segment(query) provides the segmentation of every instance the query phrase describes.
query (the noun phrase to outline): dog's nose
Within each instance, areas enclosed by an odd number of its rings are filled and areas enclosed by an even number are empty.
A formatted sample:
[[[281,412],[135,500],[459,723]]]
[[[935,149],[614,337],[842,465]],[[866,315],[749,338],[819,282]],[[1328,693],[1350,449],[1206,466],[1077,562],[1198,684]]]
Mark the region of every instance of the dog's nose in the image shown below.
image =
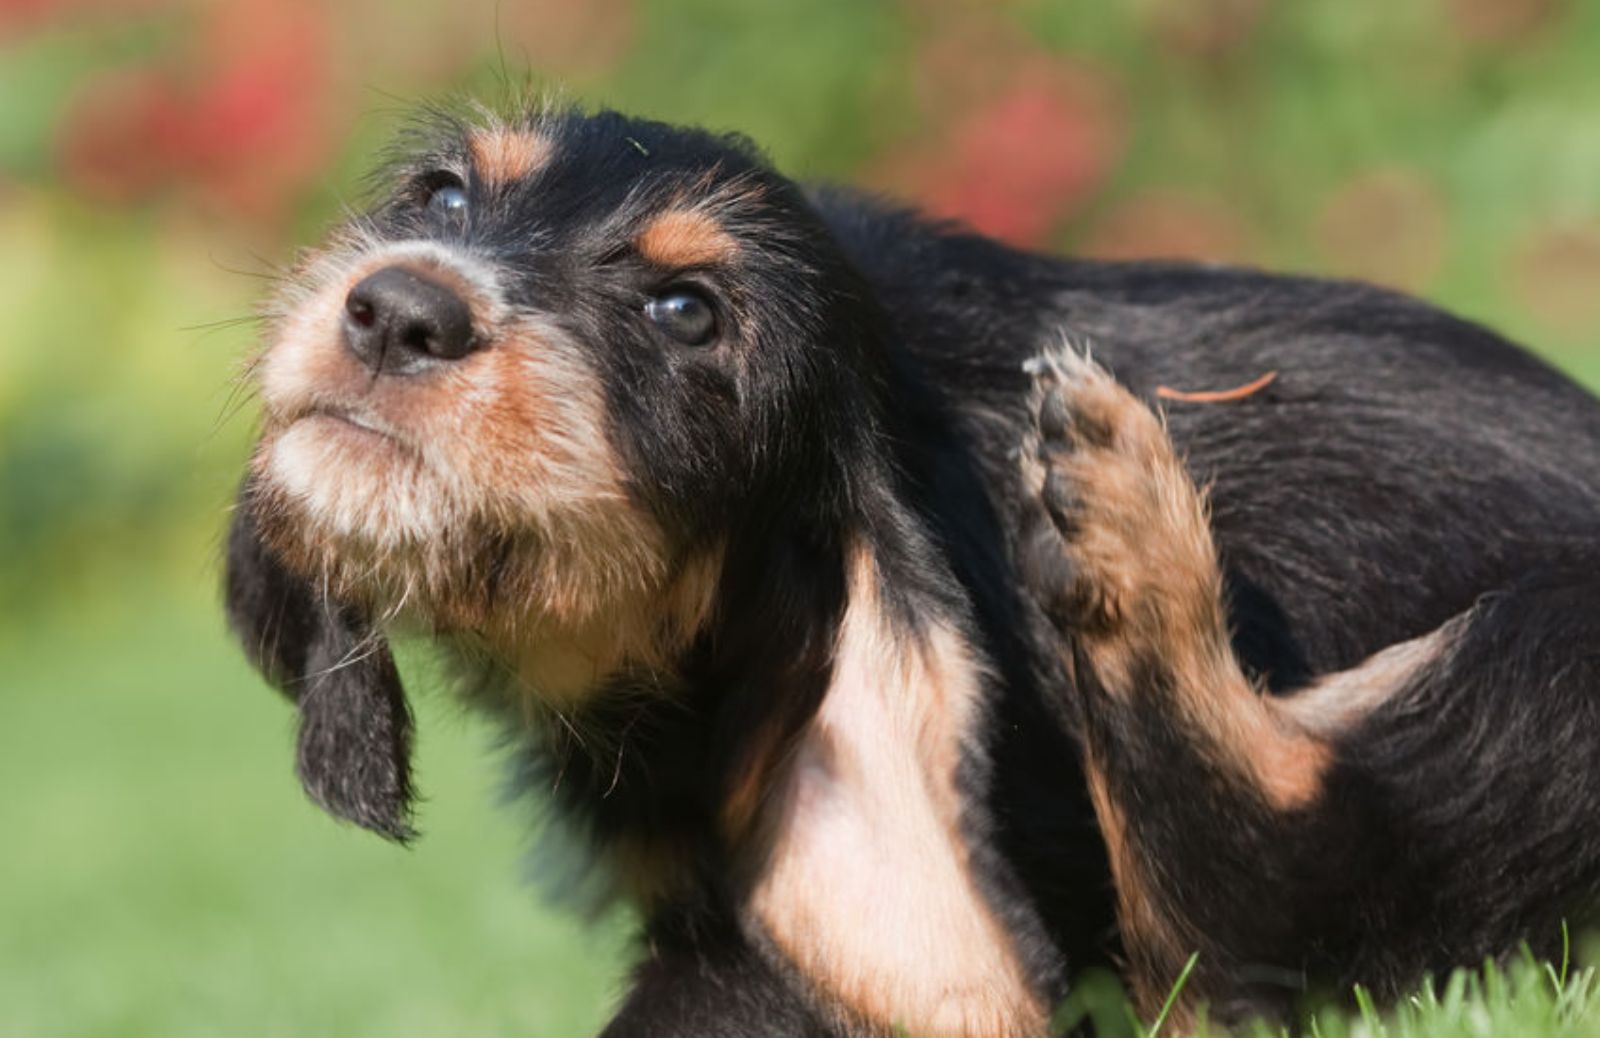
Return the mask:
[[[375,373],[408,374],[426,367],[429,360],[456,360],[472,352],[478,344],[472,328],[471,313],[465,301],[447,287],[405,268],[388,266],[364,278],[350,290],[345,301],[344,336],[347,347]]]

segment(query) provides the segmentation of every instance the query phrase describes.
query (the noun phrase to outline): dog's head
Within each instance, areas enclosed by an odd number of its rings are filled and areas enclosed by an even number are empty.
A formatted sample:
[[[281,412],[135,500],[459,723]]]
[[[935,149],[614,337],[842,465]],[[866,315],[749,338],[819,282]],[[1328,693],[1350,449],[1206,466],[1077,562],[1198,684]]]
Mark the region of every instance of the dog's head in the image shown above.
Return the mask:
[[[848,507],[850,457],[871,434],[876,366],[859,283],[797,188],[770,170],[742,141],[622,117],[554,111],[509,120],[438,117],[408,136],[380,178],[381,200],[301,262],[251,372],[263,402],[263,423],[230,539],[227,590],[231,620],[258,666],[302,705],[299,771],[312,796],[335,813],[397,838],[408,834],[410,717],[381,630],[395,621],[478,645],[517,674],[531,697],[558,704],[577,703],[618,666],[655,664],[693,636],[711,611],[727,536],[736,526],[762,523],[762,509],[822,517]]]

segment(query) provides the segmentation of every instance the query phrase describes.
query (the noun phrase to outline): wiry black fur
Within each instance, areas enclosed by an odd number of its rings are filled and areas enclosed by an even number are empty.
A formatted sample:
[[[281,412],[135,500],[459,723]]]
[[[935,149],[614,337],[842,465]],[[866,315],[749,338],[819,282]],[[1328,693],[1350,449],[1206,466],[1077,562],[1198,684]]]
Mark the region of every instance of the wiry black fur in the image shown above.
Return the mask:
[[[1300,810],[1275,810],[1216,766],[1192,733],[1171,719],[1172,674],[1158,655],[1142,660],[1128,703],[1103,694],[1091,665],[1076,667],[1084,731],[1126,812],[1131,839],[1201,958],[1187,991],[1222,1017],[1290,1013],[1307,995],[1338,996],[1357,982],[1393,999],[1426,975],[1506,953],[1523,941],[1546,953],[1560,945],[1563,922],[1592,924],[1600,882],[1595,713],[1600,680],[1591,652],[1600,593],[1594,546],[1600,492],[1595,401],[1553,370],[1490,333],[1399,296],[1362,286],[1158,267],[1099,270],[1066,298],[1073,325],[1124,383],[1150,397],[1155,385],[1234,386],[1274,369],[1279,380],[1233,405],[1168,407],[1168,430],[1197,483],[1211,483],[1212,529],[1227,570],[1235,653],[1261,684],[1282,694],[1449,622],[1443,653],[1332,742],[1334,762],[1315,801]]]
[[[1396,990],[1425,971],[1543,937],[1590,898],[1600,856],[1589,640],[1597,588],[1567,549],[1591,543],[1600,491],[1600,407],[1563,377],[1487,331],[1407,298],[1364,286],[1186,265],[1084,263],[1028,254],[837,189],[802,195],[740,141],[618,116],[557,113],[535,117],[555,145],[549,166],[528,184],[476,195],[469,229],[442,228],[417,204],[422,176],[464,162],[463,124],[444,118],[409,140],[368,227],[377,238],[465,239],[508,278],[516,304],[556,320],[584,345],[605,386],[611,441],[632,480],[631,491],[687,550],[725,540],[729,551],[714,621],[668,674],[620,674],[576,722],[611,738],[579,742],[558,729],[528,739],[528,759],[548,761],[556,802],[601,849],[626,836],[685,849],[693,880],[650,908],[643,961],[609,1035],[813,1035],[867,1032],[828,1007],[746,922],[716,817],[754,731],[798,731],[826,689],[845,592],[845,543],[864,539],[880,559],[892,608],[913,627],[938,618],[959,628],[995,673],[965,774],[967,838],[993,907],[1015,935],[1029,977],[1058,998],[1070,971],[1116,960],[1112,889],[1078,757],[1087,725],[1126,725],[1127,766],[1152,801],[1149,840],[1194,882],[1186,905],[1215,937],[1205,954],[1241,976],[1258,963]],[[1208,778],[1175,734],[1144,718],[1086,717],[1063,672],[1057,635],[1020,592],[1008,532],[1022,503],[1016,451],[1029,426],[1027,359],[1066,335],[1086,342],[1129,388],[1234,386],[1276,369],[1280,379],[1242,407],[1176,410],[1169,430],[1197,480],[1213,481],[1214,531],[1227,567],[1238,653],[1274,689],[1285,692],[1480,605],[1468,645],[1352,737],[1325,816],[1257,819],[1200,795]],[[229,614],[257,664],[307,708],[301,776],[334,812],[394,836],[408,833],[407,716],[387,651],[348,608],[325,602],[259,542],[247,493],[229,545]],[[635,316],[654,276],[618,243],[667,193],[702,180],[763,188],[728,220],[749,253],[733,273],[695,272],[741,338],[743,363],[662,344]],[[1215,990],[1248,1006],[1277,1009],[1279,988],[1243,983]]]
[[[296,768],[307,794],[327,811],[402,843],[412,838],[410,761],[412,718],[390,650],[356,607],[330,601],[298,575],[290,573],[259,539],[248,480],[241,488],[238,512],[229,532],[225,596],[229,622],[256,667],[300,707]]]

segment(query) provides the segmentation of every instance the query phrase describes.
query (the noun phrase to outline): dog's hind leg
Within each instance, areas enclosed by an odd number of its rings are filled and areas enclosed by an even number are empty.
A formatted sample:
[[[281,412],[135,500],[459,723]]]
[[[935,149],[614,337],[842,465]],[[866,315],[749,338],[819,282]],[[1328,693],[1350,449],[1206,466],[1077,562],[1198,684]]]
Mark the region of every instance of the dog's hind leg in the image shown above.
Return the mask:
[[[1110,853],[1132,985],[1143,1009],[1157,1007],[1192,952],[1201,954],[1182,1008],[1207,1000],[1220,1015],[1285,1011],[1305,987],[1363,982],[1391,994],[1431,970],[1511,950],[1521,938],[1557,935],[1563,911],[1580,911],[1600,888],[1600,786],[1593,764],[1600,750],[1600,623],[1600,568],[1567,561],[1530,576],[1442,626],[1283,698],[1262,694],[1242,669],[1231,647],[1220,568],[1203,503],[1157,417],[1089,361],[1066,350],[1040,360],[1036,440],[1023,451],[1030,496],[1019,537],[1019,568],[1036,602],[1060,632],[1083,722],[1089,787]]]

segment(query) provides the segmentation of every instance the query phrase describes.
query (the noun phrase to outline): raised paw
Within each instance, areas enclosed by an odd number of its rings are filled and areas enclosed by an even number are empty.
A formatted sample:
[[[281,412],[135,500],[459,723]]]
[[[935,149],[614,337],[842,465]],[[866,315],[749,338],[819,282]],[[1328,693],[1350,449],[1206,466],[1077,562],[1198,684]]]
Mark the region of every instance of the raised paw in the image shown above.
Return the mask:
[[[1032,366],[1036,387],[1032,428],[1022,451],[1024,498],[1018,542],[1018,566],[1023,583],[1056,627],[1076,675],[1076,688],[1095,697],[1093,707],[1122,707],[1122,724],[1100,728],[1103,739],[1133,728],[1162,733],[1155,743],[1188,747],[1203,766],[1273,809],[1298,809],[1317,796],[1328,759],[1326,748],[1254,686],[1234,657],[1222,599],[1222,578],[1202,496],[1186,473],[1159,418],[1086,357],[1066,348],[1040,357]],[[1091,742],[1089,767],[1111,754],[1132,754],[1130,748]],[[1137,789],[1122,789],[1116,794],[1133,800],[1143,796]],[[1122,810],[1110,802],[1096,807],[1102,813]]]
[[[1202,497],[1183,468],[1159,418],[1085,355],[1065,347],[1041,356],[1030,365],[1035,381],[1033,428],[1022,452],[1025,510],[1020,541],[1020,569],[1030,592],[1061,631],[1077,640],[1108,678],[1127,671],[1135,659],[1150,652],[1165,657],[1226,636],[1220,601],[1220,576]]]

